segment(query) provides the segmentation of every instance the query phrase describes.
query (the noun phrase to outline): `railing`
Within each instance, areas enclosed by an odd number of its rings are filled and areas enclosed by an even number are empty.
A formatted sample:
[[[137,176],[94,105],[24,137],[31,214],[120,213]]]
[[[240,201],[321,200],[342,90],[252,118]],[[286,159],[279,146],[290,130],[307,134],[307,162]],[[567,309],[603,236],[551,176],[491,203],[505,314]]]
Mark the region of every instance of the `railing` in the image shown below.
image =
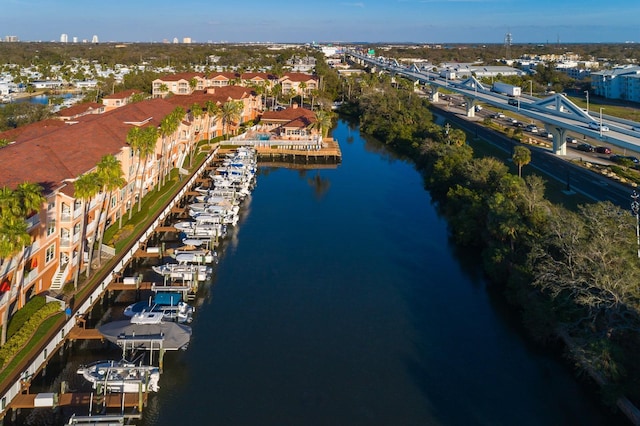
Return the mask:
[[[163,223],[165,219],[171,212],[172,208],[184,198],[189,189],[195,185],[197,180],[205,171],[217,154],[217,148],[203,163],[197,172],[192,175],[172,201],[168,203],[164,210],[157,215],[155,219],[137,241],[130,246],[128,251],[119,259],[112,270],[104,275],[103,280],[97,284],[90,296],[79,302],[77,313],[81,315],[88,313],[95,302],[99,300],[109,284],[113,281],[116,274],[121,274],[128,263],[144,241],[146,241],[155,233],[155,229]],[[21,375],[34,376],[47,361],[50,356],[64,343],[67,333],[75,326],[76,318],[71,316],[61,327],[34,358],[14,377],[12,385],[5,389],[0,397],[0,411],[4,413],[8,405],[16,396],[22,392],[22,387],[19,379]]]
[[[71,212],[62,212],[60,218],[61,222],[69,222],[73,219],[72,218]]]
[[[27,228],[28,230],[31,229],[40,223],[40,218],[39,214],[35,214],[26,220],[27,224]]]

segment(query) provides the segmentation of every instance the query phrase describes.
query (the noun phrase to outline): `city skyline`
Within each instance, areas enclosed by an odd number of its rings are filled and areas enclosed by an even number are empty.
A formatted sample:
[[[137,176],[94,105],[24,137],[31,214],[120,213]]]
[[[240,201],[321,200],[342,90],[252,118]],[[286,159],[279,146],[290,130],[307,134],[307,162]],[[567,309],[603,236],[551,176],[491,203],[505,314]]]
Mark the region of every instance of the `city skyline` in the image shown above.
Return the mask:
[[[166,0],[141,0],[134,2],[119,0],[97,3],[74,0],[51,2],[47,0],[8,0],[0,20],[0,26],[7,35],[16,35],[20,41],[58,41],[63,33],[81,40],[91,40],[96,33],[102,42],[160,42],[167,40],[190,38],[194,42],[382,42],[448,43],[503,43],[506,33],[512,34],[512,43],[562,43],[633,42],[640,41],[640,30],[636,22],[640,12],[640,3],[628,0],[614,0],[605,4],[591,0],[566,0],[560,3],[549,0],[394,0],[334,1],[293,4],[280,0],[267,1],[247,0],[240,7],[232,2],[212,5],[200,0],[187,0],[177,3]]]

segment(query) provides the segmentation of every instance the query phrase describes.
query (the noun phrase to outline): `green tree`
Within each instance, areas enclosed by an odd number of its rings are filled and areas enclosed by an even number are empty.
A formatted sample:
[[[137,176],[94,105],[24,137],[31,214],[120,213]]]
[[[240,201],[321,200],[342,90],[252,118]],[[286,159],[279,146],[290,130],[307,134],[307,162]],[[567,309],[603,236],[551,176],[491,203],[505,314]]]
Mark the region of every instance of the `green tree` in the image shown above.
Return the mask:
[[[224,103],[221,109],[220,114],[223,124],[224,133],[228,135],[229,127],[233,122],[237,122],[241,119],[243,110],[244,110],[244,105],[242,101],[231,100]]]
[[[100,183],[102,187],[101,191],[104,195],[102,204],[99,211],[96,231],[97,241],[97,245],[99,253],[98,258],[98,265],[101,265],[101,247],[105,230],[107,226],[113,193],[114,191],[123,187],[126,183],[121,163],[115,156],[110,154],[104,156],[98,164],[96,172]],[[104,212],[105,218],[104,225],[101,226],[101,218]],[[92,260],[90,248],[90,262]]]
[[[92,172],[83,174],[76,179],[74,183],[74,197],[81,201],[81,207],[83,215],[81,225],[81,239],[78,257],[78,264],[74,276],[74,289],[77,290],[81,271],[84,261],[84,254],[87,249],[86,245],[88,240],[86,234],[87,230],[88,212],[90,204],[90,200],[100,192],[100,184],[97,173]],[[87,277],[90,273],[90,262],[88,262],[87,269]]]
[[[518,166],[518,176],[521,177],[521,171],[523,166],[529,164],[531,160],[531,151],[527,148],[520,145],[515,146],[513,151],[512,158],[513,162]]]

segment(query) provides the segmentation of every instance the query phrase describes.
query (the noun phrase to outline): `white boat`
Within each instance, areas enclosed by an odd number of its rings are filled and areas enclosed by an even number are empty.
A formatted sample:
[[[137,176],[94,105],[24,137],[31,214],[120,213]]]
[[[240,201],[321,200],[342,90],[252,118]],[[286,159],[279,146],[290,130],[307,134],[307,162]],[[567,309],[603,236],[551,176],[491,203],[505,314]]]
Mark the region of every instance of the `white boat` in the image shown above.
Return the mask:
[[[183,301],[181,293],[177,292],[158,292],[147,301],[141,301],[127,306],[124,310],[124,315],[128,317],[133,317],[137,314],[153,312],[158,312],[163,314],[163,320],[168,321],[176,321],[180,323],[190,323],[196,309]]]
[[[112,360],[99,361],[86,365],[80,367],[77,371],[86,380],[92,383],[94,390],[98,385],[105,386],[107,391],[111,392],[128,393],[136,393],[140,390],[144,391],[158,392],[159,386],[160,371],[158,367],[139,365],[123,360],[118,361]]]
[[[196,239],[205,238],[210,239],[216,237],[223,238],[227,233],[226,225],[219,223],[198,223],[194,221],[186,221],[182,222],[174,223],[173,227],[184,234],[184,236],[190,239]]]
[[[189,281],[205,281],[211,276],[212,268],[206,265],[188,264],[166,263],[158,266],[152,266],[152,269],[157,273],[165,277]]]
[[[202,249],[186,250],[188,249],[175,249],[172,255],[178,263],[212,263],[218,259],[216,253],[210,250]]]

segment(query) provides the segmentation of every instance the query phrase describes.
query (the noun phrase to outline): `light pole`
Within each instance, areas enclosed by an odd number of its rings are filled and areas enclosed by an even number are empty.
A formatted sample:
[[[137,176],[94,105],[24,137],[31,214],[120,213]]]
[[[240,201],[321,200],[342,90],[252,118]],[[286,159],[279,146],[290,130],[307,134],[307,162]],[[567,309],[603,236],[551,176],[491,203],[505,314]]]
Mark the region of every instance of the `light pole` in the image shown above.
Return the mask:
[[[586,106],[587,113],[588,115],[589,111],[589,91],[585,91],[584,93],[586,94],[586,100],[587,108]]]
[[[637,255],[640,260],[640,219],[639,215],[640,211],[640,203],[638,200],[640,197],[640,195],[634,190],[631,195],[632,200],[631,205],[631,209],[636,218],[636,226],[637,248]]]
[[[602,138],[602,134],[603,128],[602,130],[603,125],[602,120],[602,112],[604,108],[602,107],[600,107],[600,123],[599,128],[600,138]]]
[[[529,80],[530,84],[530,95],[532,98],[532,80]]]

